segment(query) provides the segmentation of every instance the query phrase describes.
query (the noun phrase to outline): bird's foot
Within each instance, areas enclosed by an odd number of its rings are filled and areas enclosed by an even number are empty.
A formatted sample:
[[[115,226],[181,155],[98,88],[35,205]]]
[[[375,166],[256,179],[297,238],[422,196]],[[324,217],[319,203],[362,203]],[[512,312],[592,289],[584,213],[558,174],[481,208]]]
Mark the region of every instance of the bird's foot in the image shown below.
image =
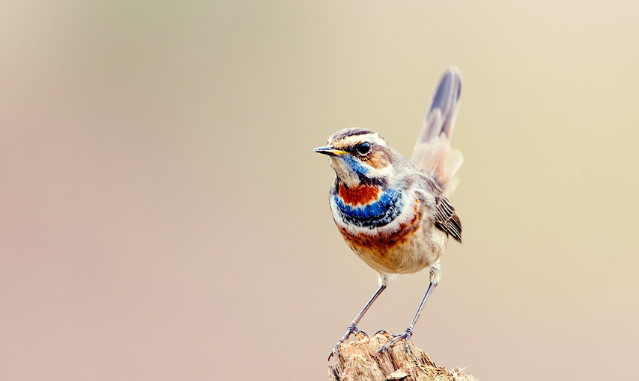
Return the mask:
[[[331,352],[329,353],[328,360],[330,360],[333,355],[339,355],[339,348],[343,342],[347,340],[351,335],[356,335],[360,333],[365,334],[364,332],[359,330],[359,329],[355,323],[351,323],[347,328],[347,330],[343,337],[339,340]]]
[[[405,340],[405,349],[407,353],[411,354],[410,346],[411,342],[411,338],[413,334],[413,328],[409,327],[403,332],[399,334],[393,334],[392,336],[393,338],[386,344],[379,349],[378,352],[379,353],[386,351],[399,340]]]

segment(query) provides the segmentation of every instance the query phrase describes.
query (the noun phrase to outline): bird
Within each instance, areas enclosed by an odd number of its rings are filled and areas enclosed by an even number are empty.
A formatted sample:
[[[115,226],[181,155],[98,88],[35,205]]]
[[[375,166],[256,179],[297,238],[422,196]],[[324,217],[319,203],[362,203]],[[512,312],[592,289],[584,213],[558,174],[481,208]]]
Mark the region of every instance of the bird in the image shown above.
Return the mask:
[[[400,340],[404,340],[407,352],[417,322],[428,298],[439,283],[441,276],[441,258],[450,238],[462,243],[462,224],[449,198],[459,181],[457,174],[464,158],[459,150],[451,148],[451,138],[460,101],[462,83],[460,71],[455,67],[448,67],[442,75],[424,119],[422,128],[410,159],[399,153],[377,132],[362,128],[345,128],[330,136],[326,145],[313,150],[327,156],[336,176],[329,193],[329,202],[334,221],[346,243],[354,253],[378,274],[378,288],[350,324],[329,355],[329,359],[338,352],[341,344],[351,336],[359,333],[359,322],[375,301],[397,275],[417,272],[429,268],[429,284],[417,311],[407,329],[401,333],[392,335],[391,340],[378,351],[384,351]]]

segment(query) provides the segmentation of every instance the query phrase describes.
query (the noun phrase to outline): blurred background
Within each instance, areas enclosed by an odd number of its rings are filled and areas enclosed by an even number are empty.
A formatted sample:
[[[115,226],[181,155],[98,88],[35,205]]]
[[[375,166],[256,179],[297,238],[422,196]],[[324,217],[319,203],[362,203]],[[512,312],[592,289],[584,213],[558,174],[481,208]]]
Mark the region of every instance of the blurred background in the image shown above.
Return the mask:
[[[374,273],[350,252],[337,232],[328,209],[328,191],[334,176],[325,158],[311,152],[339,128],[361,126],[376,130],[409,156],[437,80],[447,65],[458,65],[464,77],[463,99],[453,142],[465,155],[460,186],[451,199],[464,223],[464,245],[452,242],[443,260],[443,279],[418,324],[414,340],[440,366],[464,368],[481,380],[598,379],[627,378],[639,352],[638,253],[634,230],[639,216],[638,131],[639,4],[632,1],[407,1],[391,3],[380,1],[202,1],[4,1],[0,11],[0,368],[1,380],[194,380],[326,378],[326,355],[378,284]],[[366,332],[406,328],[427,286],[428,273],[401,276],[382,296],[359,325]]]

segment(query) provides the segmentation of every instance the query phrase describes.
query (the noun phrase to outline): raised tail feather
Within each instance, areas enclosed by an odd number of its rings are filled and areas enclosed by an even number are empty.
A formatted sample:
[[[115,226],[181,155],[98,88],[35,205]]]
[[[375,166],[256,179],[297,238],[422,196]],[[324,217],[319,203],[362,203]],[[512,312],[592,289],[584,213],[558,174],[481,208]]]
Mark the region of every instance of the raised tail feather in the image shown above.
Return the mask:
[[[457,185],[459,181],[456,174],[463,161],[461,151],[451,148],[450,144],[456,116],[459,107],[462,83],[460,71],[454,67],[449,67],[444,73],[434,94],[431,105],[424,119],[423,126],[413,152],[411,160],[418,166],[432,174],[444,192],[446,196],[450,195]]]

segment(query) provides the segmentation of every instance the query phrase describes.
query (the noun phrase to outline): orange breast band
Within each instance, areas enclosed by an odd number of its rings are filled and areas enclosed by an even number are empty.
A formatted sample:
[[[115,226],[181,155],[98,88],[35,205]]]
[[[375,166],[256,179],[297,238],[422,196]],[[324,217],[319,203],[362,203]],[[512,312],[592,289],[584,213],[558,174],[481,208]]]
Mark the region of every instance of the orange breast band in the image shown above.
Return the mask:
[[[364,185],[353,188],[348,188],[341,184],[340,184],[338,192],[339,196],[344,202],[353,206],[361,205],[365,205],[373,201],[377,201],[380,191],[379,187],[376,186]]]

